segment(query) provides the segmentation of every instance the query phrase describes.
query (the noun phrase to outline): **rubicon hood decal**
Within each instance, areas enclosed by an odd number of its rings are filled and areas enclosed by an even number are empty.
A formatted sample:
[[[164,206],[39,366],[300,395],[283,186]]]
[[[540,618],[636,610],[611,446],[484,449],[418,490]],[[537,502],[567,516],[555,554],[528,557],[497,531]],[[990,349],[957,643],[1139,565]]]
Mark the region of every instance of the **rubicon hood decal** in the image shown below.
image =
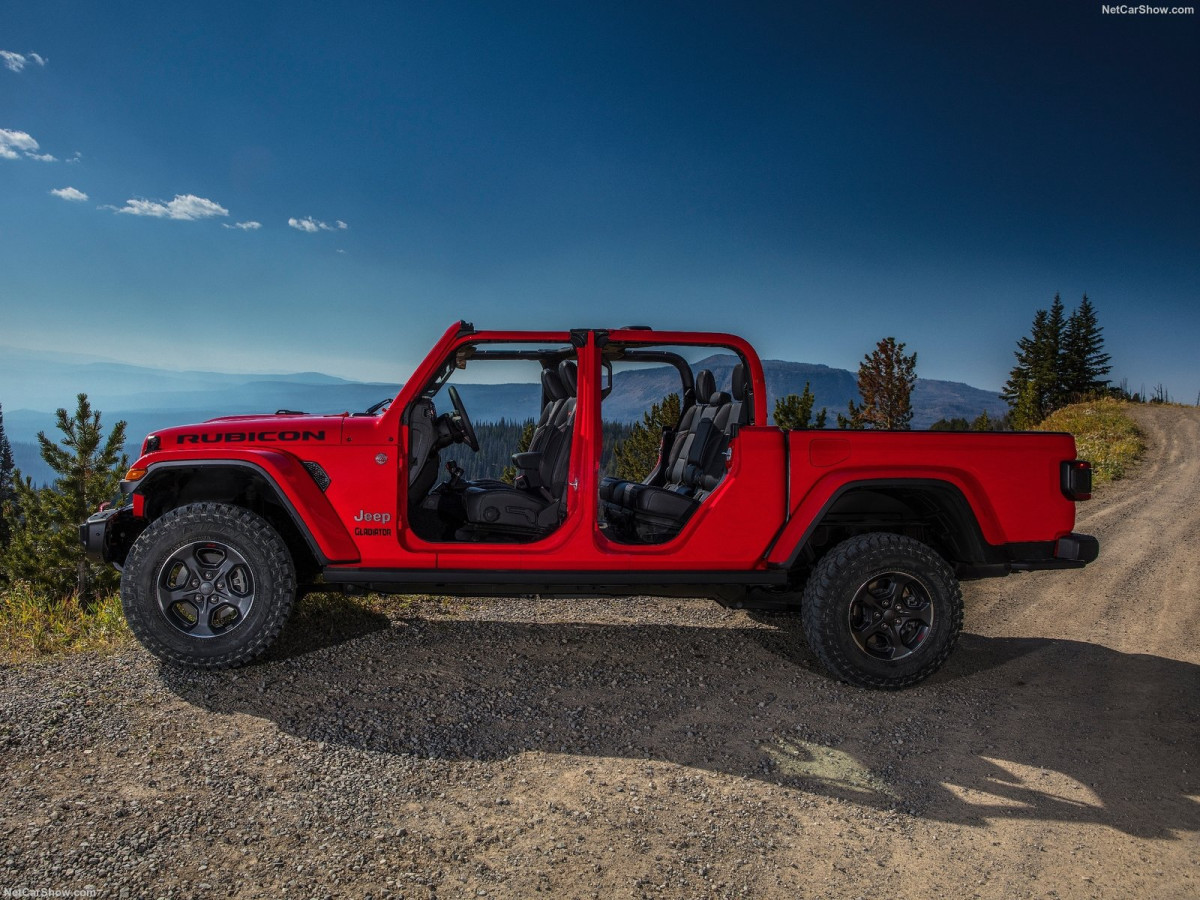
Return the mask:
[[[174,444],[262,443],[285,442],[326,441],[326,433],[325,429],[315,430],[281,429],[279,430],[207,432],[182,432],[174,435]]]

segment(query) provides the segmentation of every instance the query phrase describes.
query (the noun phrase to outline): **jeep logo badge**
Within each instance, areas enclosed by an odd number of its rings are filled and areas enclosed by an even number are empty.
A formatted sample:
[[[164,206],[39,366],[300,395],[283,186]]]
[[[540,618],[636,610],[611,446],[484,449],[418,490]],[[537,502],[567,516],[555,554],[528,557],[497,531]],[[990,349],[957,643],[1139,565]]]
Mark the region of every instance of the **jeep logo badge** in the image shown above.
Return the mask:
[[[360,512],[354,517],[354,521],[359,522],[372,522],[385,523],[390,522],[392,516],[388,513],[370,513],[364,510],[360,510]]]

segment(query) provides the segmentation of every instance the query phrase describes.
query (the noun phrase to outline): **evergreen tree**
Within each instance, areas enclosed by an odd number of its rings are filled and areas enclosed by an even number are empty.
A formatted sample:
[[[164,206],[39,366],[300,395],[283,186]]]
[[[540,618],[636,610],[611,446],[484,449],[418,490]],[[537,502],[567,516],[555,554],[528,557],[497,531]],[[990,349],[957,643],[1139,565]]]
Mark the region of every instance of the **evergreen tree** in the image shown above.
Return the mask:
[[[1037,310],[1030,336],[1020,338],[1015,352],[1016,362],[1001,394],[1011,407],[1011,420],[1015,428],[1026,429],[1036,425],[1052,412],[1081,396],[1105,390],[1109,380],[1103,378],[1110,370],[1108,354],[1103,352],[1103,339],[1094,308],[1085,294],[1079,307],[1066,320],[1060,295],[1056,293],[1050,310]]]
[[[1056,293],[1050,310],[1038,309],[1035,314],[1030,336],[1018,339],[1018,348],[1014,353],[1017,361],[1001,393],[1001,397],[1008,401],[1013,411],[1014,428],[1023,429],[1033,427],[1060,405],[1064,394],[1060,369],[1060,351],[1063,334],[1063,307],[1060,296]]]
[[[1104,340],[1095,309],[1085,292],[1079,305],[1069,318],[1063,335],[1061,361],[1061,378],[1065,395],[1071,400],[1107,391],[1110,379],[1103,378],[1111,369],[1109,355],[1103,351]]]
[[[9,519],[13,511],[12,507],[15,500],[15,482],[16,478],[15,467],[11,446],[7,438],[3,423],[3,410],[0,404],[0,552],[8,545],[10,532]]]
[[[1022,388],[1019,395],[1013,404],[1009,416],[1011,425],[1014,430],[1029,430],[1042,421],[1045,416],[1038,398],[1038,389],[1036,383],[1030,379]]]
[[[121,449],[124,442],[125,422],[118,422],[105,440],[99,411],[93,411],[85,394],[78,394],[76,412],[70,417],[65,409],[57,410],[56,426],[63,434],[60,447],[39,431],[38,438],[42,457],[58,475],[52,487],[35,489],[29,479],[16,481],[17,497],[9,545],[3,553],[3,567],[12,578],[28,581],[48,596],[65,596],[74,592],[85,602],[94,598],[98,592],[115,589],[118,580],[112,566],[93,564],[85,556],[76,529],[101,503],[114,497],[128,462]]]
[[[1066,404],[1066,392],[1064,387],[1062,369],[1062,353],[1065,324],[1064,308],[1060,295],[1056,293],[1047,317],[1043,339],[1042,350],[1038,357],[1035,376],[1043,387],[1042,403],[1044,416]]]
[[[973,420],[970,425],[970,430],[978,432],[983,432],[997,430],[996,424],[988,414],[986,410],[983,410],[980,415]]]
[[[827,411],[824,407],[816,416],[814,421],[812,415],[815,399],[810,387],[807,381],[801,396],[791,393],[776,400],[773,416],[774,424],[784,430],[824,429],[826,421]]]
[[[535,430],[535,424],[533,420],[528,420],[523,428],[515,453],[523,453],[528,450]],[[515,484],[516,477],[518,473],[515,465],[509,464],[503,468],[500,480],[509,484]]]
[[[935,422],[930,426],[929,430],[934,431],[949,431],[958,432],[970,430],[970,426],[966,419],[962,417],[956,417],[949,419],[943,418]]]
[[[862,430],[866,428],[866,420],[864,416],[865,406],[860,406],[855,403],[853,399],[848,402],[848,409],[847,414],[837,413],[837,426],[839,429]]]
[[[1014,352],[1016,363],[1010,372],[1009,378],[1003,387],[1000,396],[1013,408],[1032,382],[1035,362],[1038,353],[1037,338],[1045,331],[1047,311],[1039,308],[1035,314],[1031,331],[1031,336],[1018,338],[1017,348]]]
[[[850,400],[848,416],[838,415],[838,427],[847,428],[871,427],[876,429],[909,430],[912,421],[911,393],[916,381],[917,353],[904,354],[905,344],[897,342],[893,336],[879,341],[875,350],[864,358],[858,373],[858,388],[863,401],[861,407]]]
[[[660,449],[663,428],[674,428],[678,423],[681,412],[679,394],[671,393],[660,402],[652,405],[650,410],[643,413],[643,422],[635,423],[628,437],[617,444],[614,449],[615,476],[623,480],[641,482],[649,475],[657,462]]]

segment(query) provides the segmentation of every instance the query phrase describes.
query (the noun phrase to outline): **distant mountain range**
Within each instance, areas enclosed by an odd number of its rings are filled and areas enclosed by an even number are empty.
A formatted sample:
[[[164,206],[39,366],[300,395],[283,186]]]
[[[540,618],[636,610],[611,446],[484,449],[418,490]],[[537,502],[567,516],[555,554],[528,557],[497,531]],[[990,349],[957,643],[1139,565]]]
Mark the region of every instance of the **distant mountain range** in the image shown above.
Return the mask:
[[[283,408],[319,413],[362,410],[398,392],[400,384],[357,382],[318,373],[243,375],[197,371],[180,372],[57,354],[37,353],[0,347],[0,402],[3,406],[4,424],[19,468],[40,483],[51,478],[37,451],[36,435],[39,430],[57,438],[53,410],[61,406],[73,410],[76,392],[86,392],[107,426],[124,419],[127,423],[127,447],[135,451],[142,437],[154,429],[225,415],[270,412]],[[802,392],[807,382],[816,397],[816,409],[828,408],[830,426],[849,401],[858,397],[854,373],[822,365],[765,359],[769,412],[778,396]],[[923,428],[942,418],[973,418],[986,409],[990,416],[1002,416],[1008,407],[995,393],[956,382],[919,379],[913,393],[914,427]],[[604,417],[612,421],[636,421],[648,407],[679,387],[678,374],[671,366],[654,366],[615,374],[613,392],[604,403]],[[535,414],[541,390],[534,384],[460,384],[460,391],[469,413],[479,421],[523,420]],[[693,369],[712,370],[719,389],[729,390],[736,357],[716,354],[693,364]]]

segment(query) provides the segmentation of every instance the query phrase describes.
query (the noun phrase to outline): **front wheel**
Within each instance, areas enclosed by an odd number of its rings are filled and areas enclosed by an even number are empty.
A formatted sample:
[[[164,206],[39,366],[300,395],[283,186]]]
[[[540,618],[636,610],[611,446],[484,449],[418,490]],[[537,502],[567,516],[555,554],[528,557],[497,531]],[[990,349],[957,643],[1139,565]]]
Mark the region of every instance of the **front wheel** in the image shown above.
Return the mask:
[[[174,509],[153,522],[132,546],[122,573],[121,592],[123,608],[131,630],[144,647],[167,663],[198,668],[219,669],[243,665],[258,657],[274,642],[291,612],[296,593],[295,567],[284,541],[267,521],[247,509],[218,503],[194,503]]]
[[[938,670],[951,653],[963,625],[963,600],[957,579],[943,558],[924,543],[902,536],[886,533],[872,533],[844,540],[823,557],[811,574],[802,599],[802,624],[808,644],[823,666],[837,678],[860,687],[896,689],[916,684]]]

